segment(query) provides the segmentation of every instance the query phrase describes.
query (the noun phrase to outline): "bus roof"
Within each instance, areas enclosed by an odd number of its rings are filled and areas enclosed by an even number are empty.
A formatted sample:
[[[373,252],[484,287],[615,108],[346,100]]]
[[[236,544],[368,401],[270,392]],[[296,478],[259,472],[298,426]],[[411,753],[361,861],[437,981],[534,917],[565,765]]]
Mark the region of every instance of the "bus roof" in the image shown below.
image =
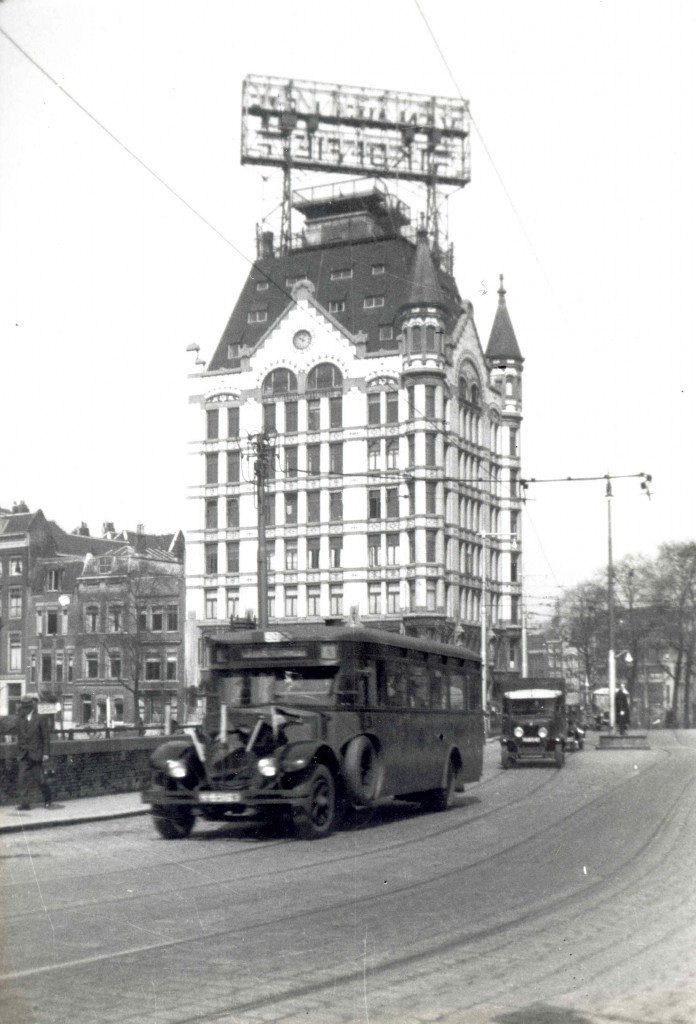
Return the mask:
[[[462,646],[442,643],[419,637],[413,637],[385,630],[341,625],[334,626],[319,624],[300,624],[265,630],[234,630],[205,636],[208,642],[234,646],[262,643],[272,644],[277,643],[281,644],[296,641],[318,640],[328,642],[371,643],[390,647],[416,651],[480,663],[480,655]]]
[[[513,690],[504,693],[504,697],[508,699],[522,700],[555,698],[563,695],[561,690],[540,689]]]

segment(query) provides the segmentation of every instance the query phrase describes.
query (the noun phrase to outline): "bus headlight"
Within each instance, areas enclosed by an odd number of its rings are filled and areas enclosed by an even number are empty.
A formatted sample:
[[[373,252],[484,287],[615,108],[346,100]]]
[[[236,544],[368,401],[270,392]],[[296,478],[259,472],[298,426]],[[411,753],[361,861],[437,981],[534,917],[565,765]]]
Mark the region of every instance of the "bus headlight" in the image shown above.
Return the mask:
[[[521,739],[524,735],[524,731],[522,727],[518,725],[513,729],[513,734],[517,739]]]
[[[540,726],[538,729],[538,734],[541,739],[543,739],[547,738],[548,734],[548,729],[544,726]]]
[[[185,763],[177,759],[168,759],[166,762],[166,770],[170,777],[177,779],[183,779],[188,774],[188,769]]]
[[[257,766],[259,772],[262,776],[270,778],[275,776],[277,774],[278,770],[277,764],[274,758],[270,757],[266,757],[259,760]]]

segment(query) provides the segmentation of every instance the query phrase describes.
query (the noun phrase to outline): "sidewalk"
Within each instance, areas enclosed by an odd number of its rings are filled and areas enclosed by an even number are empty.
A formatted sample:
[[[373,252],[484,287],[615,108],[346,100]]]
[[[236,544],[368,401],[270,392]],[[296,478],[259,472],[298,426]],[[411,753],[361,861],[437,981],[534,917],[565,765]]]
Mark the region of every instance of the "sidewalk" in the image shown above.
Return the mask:
[[[142,804],[139,791],[70,800],[58,801],[49,808],[45,808],[41,803],[33,804],[30,811],[19,811],[13,806],[0,806],[0,834],[25,831],[51,827],[73,825],[93,821],[114,819],[146,814],[149,810],[148,805]]]

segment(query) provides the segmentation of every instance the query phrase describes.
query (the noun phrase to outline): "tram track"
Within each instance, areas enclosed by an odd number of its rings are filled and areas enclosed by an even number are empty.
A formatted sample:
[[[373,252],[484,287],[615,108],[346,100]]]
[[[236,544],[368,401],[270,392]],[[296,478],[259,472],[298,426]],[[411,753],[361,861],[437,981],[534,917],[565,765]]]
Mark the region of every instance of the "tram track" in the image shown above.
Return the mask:
[[[298,927],[321,914],[337,915],[349,908],[353,910],[362,904],[370,904],[382,898],[372,893],[360,897],[326,903],[321,906],[274,917],[273,922],[266,919],[253,923],[245,923],[236,928],[229,925],[216,930],[208,930],[201,934],[136,945],[95,955],[38,966],[2,976],[1,981],[15,980],[56,971],[76,971],[97,963],[121,962],[130,957],[140,957],[184,945],[189,947],[222,939],[229,939],[238,934],[262,933],[270,927],[294,925]],[[390,888],[389,898],[408,899],[417,890],[458,878],[461,885],[462,875],[494,860],[504,857],[554,829],[562,829],[564,822],[614,797],[617,790],[627,783],[623,780],[592,799],[573,808],[568,814],[552,823],[540,833],[506,845],[494,854],[490,854],[465,864],[458,864],[449,870],[433,874],[414,883]],[[409,966],[413,957],[417,959],[444,954],[449,950],[495,935],[499,928],[486,928],[467,935],[458,934],[439,946],[385,963],[379,970]],[[511,803],[519,803],[519,800],[511,800],[447,828],[448,833],[471,825],[473,820],[504,813]],[[397,848],[403,848],[442,834],[442,829],[416,838],[387,845],[369,853],[382,855]],[[557,913],[567,900],[576,899],[575,893],[549,905],[549,912]],[[338,860],[355,860],[355,851],[321,863],[333,865]],[[92,905],[96,900],[80,906],[59,909],[58,913],[65,914]],[[619,868],[592,884],[596,887],[606,884]],[[303,863],[292,870],[312,871],[312,864]],[[535,792],[545,787],[542,783],[524,796],[531,800]],[[245,876],[234,881],[238,885],[256,876]],[[648,769],[655,770],[663,761],[656,761]],[[653,841],[659,826],[651,834],[649,842]],[[181,1018],[181,1024],[197,1018]],[[593,886],[588,882],[583,888],[583,892]],[[281,998],[295,998],[291,992]],[[516,919],[517,926],[525,919]],[[188,891],[200,888],[192,885]],[[345,981],[350,982],[351,976],[347,975]],[[200,1019],[218,1019],[214,1016]],[[211,883],[219,887],[220,882]],[[510,926],[506,923],[501,930]],[[234,1007],[238,1010],[245,1007]]]
[[[451,936],[439,943],[399,956],[392,956],[371,964],[369,973],[372,980],[393,972],[404,977],[428,961],[435,962],[437,972],[442,960],[456,952],[458,965],[462,969],[491,959],[491,955],[509,950],[511,933],[527,929],[532,936],[543,934],[544,920],[557,918],[559,913],[575,904],[579,894],[573,891],[546,902],[542,911],[537,905],[511,920]],[[167,1017],[170,1024],[212,1024],[229,1021],[231,1015],[263,1011],[310,999],[324,993],[364,983],[363,968],[357,968],[310,983],[291,985],[281,991],[251,999],[231,1001],[213,1011]],[[657,862],[647,870],[626,878],[630,865],[640,863],[645,852],[665,830],[678,812],[680,800],[686,789],[693,786],[693,778],[689,778],[675,795],[671,803],[645,840],[628,860],[616,865],[600,879],[587,885],[581,892],[583,904],[588,912],[602,902],[610,889],[614,901],[628,894],[638,881],[646,881],[660,871]],[[590,959],[595,960],[607,952],[606,964],[617,964],[616,935],[612,935],[605,946],[593,949]],[[499,977],[486,979],[503,988],[496,989],[499,995],[508,990],[514,991],[515,982],[505,984],[505,969],[501,968]],[[542,959],[533,970],[535,983],[553,976],[554,972],[546,968]],[[481,1000],[472,1000],[462,1007],[471,1009],[480,1004]],[[509,853],[515,844],[501,852],[500,856]],[[565,819],[559,819],[553,827],[560,827]],[[446,876],[441,875],[428,880],[434,882]],[[578,971],[583,966],[578,960]],[[592,804],[600,802],[598,797]]]
[[[539,799],[539,795],[559,781],[557,774],[549,769],[543,778],[522,796],[517,795],[493,808],[486,808],[468,815],[465,820],[444,824],[442,816],[428,816],[438,823],[436,827],[421,834],[393,841],[369,851],[370,856],[388,855],[402,849],[425,843],[435,838],[468,829],[477,823],[498,814],[505,813],[511,806]],[[267,842],[262,840],[242,849],[229,849],[203,857],[188,857],[183,860],[168,860],[140,870],[145,873],[157,871],[160,876],[165,870],[180,871],[200,871],[201,866],[217,860],[232,860],[232,867],[236,868],[239,857],[264,853],[291,844],[296,846],[296,840],[289,837]],[[164,887],[125,895],[119,894],[109,898],[97,897],[47,908],[63,914],[94,906],[107,907],[111,904],[121,906],[127,903],[137,903],[166,894],[168,890]],[[242,875],[193,881],[187,884],[177,883],[177,896],[211,888],[219,889],[228,883],[238,888],[241,883],[252,883],[266,876],[261,870]],[[354,860],[356,852],[352,849],[329,857],[319,856],[285,868],[286,874],[310,871],[320,865],[338,866]],[[221,827],[218,833],[209,832],[189,837],[185,842],[197,847],[207,842],[235,840]],[[3,920],[8,923],[32,916],[38,911],[32,910],[3,914]],[[402,821],[423,820],[426,816],[418,811],[411,811],[408,804],[404,803]],[[10,883],[3,886],[5,901],[9,903],[13,890],[27,883]],[[384,823],[378,822],[369,827],[356,830],[356,834],[375,833]],[[499,777],[495,775],[477,784],[477,788],[492,784]],[[326,841],[312,846],[325,853]],[[90,877],[104,878],[100,875],[82,875],[83,882]],[[124,873],[127,869],[121,868],[113,874]],[[454,811],[467,809],[460,805]],[[383,805],[379,811],[393,805]],[[345,834],[354,834],[349,829]]]

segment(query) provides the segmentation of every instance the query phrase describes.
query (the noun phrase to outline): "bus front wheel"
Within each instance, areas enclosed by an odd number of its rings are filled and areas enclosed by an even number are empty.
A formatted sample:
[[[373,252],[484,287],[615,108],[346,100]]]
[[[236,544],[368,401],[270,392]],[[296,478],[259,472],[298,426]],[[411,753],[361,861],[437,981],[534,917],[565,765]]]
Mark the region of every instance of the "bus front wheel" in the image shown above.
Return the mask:
[[[328,835],[335,828],[337,817],[337,802],[335,781],[329,769],[322,765],[317,765],[312,774],[309,784],[309,792],[304,805],[298,812],[294,820],[294,830],[298,838],[308,840],[323,838]]]
[[[154,824],[157,831],[162,838],[169,840],[186,838],[190,833],[194,824],[194,814],[187,808],[176,808],[160,806],[154,806],[153,810]]]

